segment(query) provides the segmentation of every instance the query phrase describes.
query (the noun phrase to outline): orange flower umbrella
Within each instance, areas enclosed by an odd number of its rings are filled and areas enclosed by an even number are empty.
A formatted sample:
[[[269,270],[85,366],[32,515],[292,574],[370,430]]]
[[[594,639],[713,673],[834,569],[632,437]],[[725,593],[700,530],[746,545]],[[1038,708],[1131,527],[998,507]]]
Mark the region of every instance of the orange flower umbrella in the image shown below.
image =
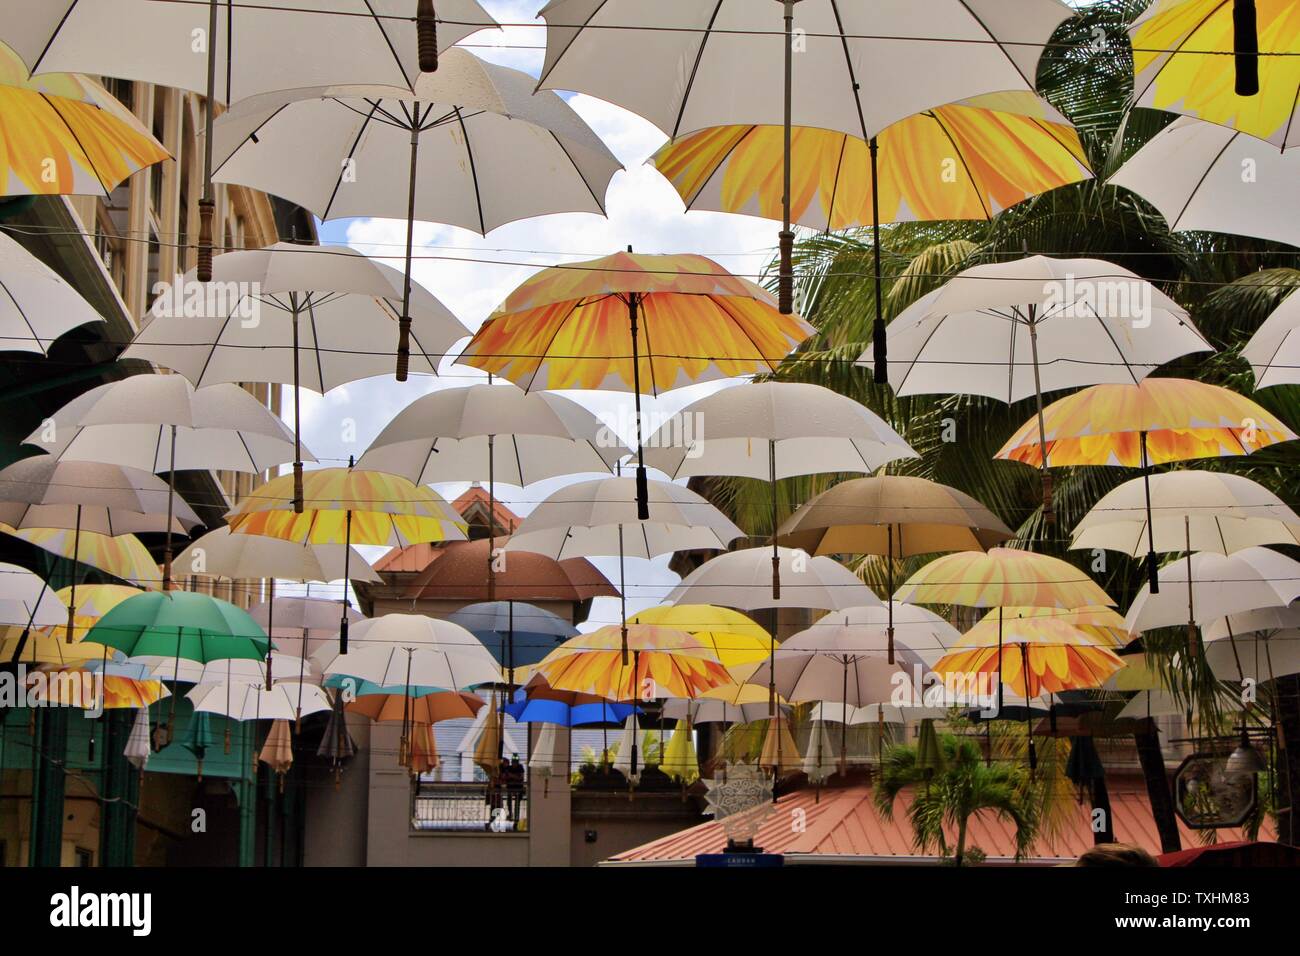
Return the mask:
[[[640,255],[629,252],[546,269],[521,284],[477,331],[458,361],[504,377],[525,389],[609,389],[634,392],[636,402],[638,457],[638,505],[644,506],[646,474],[642,452],[640,397],[703,381],[771,371],[815,329],[795,315],[782,315],[773,296],[754,283],[731,274],[711,260],[699,255]]]
[[[968,551],[945,555],[924,566],[904,583],[894,596],[894,601],[921,604],[951,604],[983,608],[1023,607],[1071,609],[1100,606],[1111,607],[1116,603],[1081,570],[1060,559],[1019,549],[993,548],[986,552]]]
[[[101,705],[105,709],[138,709],[147,707],[170,695],[161,680],[144,676],[144,670],[137,665],[109,663],[105,666],[93,666],[97,661],[77,665],[44,669],[29,676],[29,690],[35,702],[88,709]]]
[[[13,529],[0,524],[0,532],[10,534],[56,555],[102,570],[115,577],[147,589],[161,588],[161,572],[157,563],[137,537],[131,533],[113,536],[94,532],[55,528],[29,528]]]
[[[1125,664],[1110,648],[1094,643],[1095,637],[1062,621],[1049,618],[1022,618],[1005,624],[1001,644],[995,631],[982,630],[972,638],[973,631],[964,636],[960,646],[936,662],[933,669],[937,674],[995,675],[1016,693],[1030,697],[1070,690],[1098,688]]]
[[[306,545],[344,544],[344,579],[347,575],[352,544],[396,546],[465,539],[466,524],[436,492],[401,477],[380,472],[342,467],[313,470],[302,475],[302,512],[295,511],[295,480],[292,474],[281,475],[258,488],[225,516],[233,534],[265,535]],[[344,589],[340,627],[340,653],[347,653],[348,600]]]
[[[170,155],[129,110],[98,83],[80,74],[48,73],[31,78],[22,60],[6,46],[0,43],[0,115],[5,116],[0,128],[0,196],[43,195],[108,195],[124,180],[144,167],[169,159]]]
[[[624,629],[615,624],[572,638],[553,651],[533,668],[552,688],[592,694],[609,700],[633,702],[658,698],[696,698],[712,688],[734,682],[713,648],[692,634],[673,628],[643,624],[626,625],[626,646],[632,653],[627,664],[623,663]]]
[[[105,613],[128,598],[141,593],[141,589],[122,585],[102,584],[83,584],[76,588],[66,587],[56,591],[56,596],[66,607],[74,598],[77,604],[72,607],[72,639],[74,643],[82,642],[86,635]],[[56,632],[66,630],[61,626],[40,628],[38,632],[53,636]]]
[[[884,129],[877,137],[879,216],[873,216],[872,178],[861,174],[872,166],[870,143],[839,131],[799,126],[792,131],[793,218],[802,225],[821,230],[839,230],[868,224],[934,220],[988,220],[1008,207],[1050,190],[1092,176],[1076,129],[1045,101],[1024,90],[977,96],[915,114]],[[662,147],[649,161],[676,189],[689,208],[782,219],[783,127],[736,125],[711,127],[683,135]],[[934,174],[951,167],[950,177]]]
[[[1015,634],[1058,633],[1081,634],[1098,646],[1118,649],[1129,643],[1131,637],[1123,617],[1111,607],[1097,606],[1068,609],[1048,607],[1020,607],[1008,606],[992,610],[952,646],[984,643],[988,637],[996,635],[999,615],[1003,618],[1004,640],[1015,640]]]
[[[1148,378],[1137,384],[1103,384],[1084,389],[1048,405],[1040,415],[1023,424],[994,457],[1018,461],[1036,468],[1055,466],[1104,465],[1143,469],[1147,479],[1152,465],[1196,459],[1248,455],[1263,448],[1298,437],[1285,423],[1250,399],[1222,387],[1181,378]],[[1159,593],[1148,480],[1146,501],[1149,533],[1148,576],[1152,593]]]

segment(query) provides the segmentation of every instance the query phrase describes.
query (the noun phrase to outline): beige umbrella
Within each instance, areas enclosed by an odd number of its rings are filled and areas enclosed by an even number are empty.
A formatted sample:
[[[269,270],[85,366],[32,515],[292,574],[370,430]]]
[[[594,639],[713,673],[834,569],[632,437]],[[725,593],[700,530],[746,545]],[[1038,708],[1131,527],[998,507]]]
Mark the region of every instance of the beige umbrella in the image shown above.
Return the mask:
[[[984,550],[1012,537],[1012,531],[991,511],[962,491],[922,478],[884,475],[842,482],[807,502],[780,527],[779,543],[817,555],[844,554],[868,554],[886,557],[887,589],[892,594],[895,559],[951,551]],[[888,606],[888,655],[892,663],[894,638],[893,603]]]
[[[258,758],[259,762],[267,764],[279,779],[279,788],[283,792],[285,776],[293,763],[292,738],[288,720],[278,719],[273,721]]]
[[[776,779],[780,779],[802,769],[803,759],[799,753],[789,728],[789,721],[783,716],[779,716],[774,719],[769,718],[758,763],[759,766],[773,771]]]

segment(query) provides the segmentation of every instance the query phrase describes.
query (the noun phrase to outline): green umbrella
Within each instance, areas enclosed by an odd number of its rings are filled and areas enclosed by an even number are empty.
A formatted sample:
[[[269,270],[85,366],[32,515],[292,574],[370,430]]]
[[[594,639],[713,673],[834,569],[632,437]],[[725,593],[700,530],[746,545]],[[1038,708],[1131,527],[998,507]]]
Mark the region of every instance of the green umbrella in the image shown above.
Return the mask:
[[[95,624],[85,639],[119,650],[131,658],[142,657],[172,658],[177,662],[174,677],[178,676],[180,658],[205,663],[227,659],[266,659],[271,644],[270,639],[248,613],[228,602],[203,594],[180,591],[150,592],[135,595],[116,605]],[[175,712],[175,698],[173,694],[168,723],[168,740],[172,740]]]
[[[197,762],[197,777],[201,781],[203,764],[208,748],[217,746],[218,739],[212,725],[212,715],[205,712],[196,712],[191,715],[188,731],[180,744],[195,757]]]
[[[939,739],[934,727],[934,720],[926,718],[921,721],[916,745],[917,753],[917,765],[923,772],[928,790],[929,782],[935,774],[943,772],[945,765],[945,761]]]

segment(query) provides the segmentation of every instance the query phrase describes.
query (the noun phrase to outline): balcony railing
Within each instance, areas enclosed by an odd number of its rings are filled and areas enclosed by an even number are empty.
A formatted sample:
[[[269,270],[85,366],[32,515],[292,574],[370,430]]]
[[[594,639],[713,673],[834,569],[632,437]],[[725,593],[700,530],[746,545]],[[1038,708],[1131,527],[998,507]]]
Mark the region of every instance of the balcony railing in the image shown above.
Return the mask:
[[[430,831],[508,833],[526,830],[528,801],[526,785],[512,788],[483,782],[457,782],[418,780],[412,784],[411,813],[411,826],[414,831]]]

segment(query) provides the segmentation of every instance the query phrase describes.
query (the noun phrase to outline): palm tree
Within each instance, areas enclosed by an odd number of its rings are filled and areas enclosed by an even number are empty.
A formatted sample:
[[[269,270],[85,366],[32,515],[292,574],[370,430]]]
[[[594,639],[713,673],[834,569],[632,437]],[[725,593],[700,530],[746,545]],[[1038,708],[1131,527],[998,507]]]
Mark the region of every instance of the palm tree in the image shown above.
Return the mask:
[[[1038,836],[1044,805],[1026,770],[1019,765],[1001,762],[987,763],[975,738],[945,734],[938,739],[944,765],[938,769],[923,767],[918,746],[896,745],[887,749],[874,799],[884,819],[892,821],[895,801],[903,789],[912,788],[913,796],[907,811],[917,851],[925,852],[935,849],[946,856],[951,852],[954,865],[961,867],[968,857],[967,840],[969,821],[978,813],[988,811],[1015,826],[1015,859],[1023,858]],[[950,848],[946,828],[956,831],[956,842]]]
[[[1105,181],[1116,169],[1173,118],[1172,113],[1132,109],[1132,57],[1125,30],[1148,0],[1099,0],[1062,25],[1039,66],[1038,90],[1078,126],[1096,179],[1055,190],[1010,208],[990,222],[903,223],[883,230],[884,308],[889,319],[964,268],[1034,253],[1107,259],[1132,270],[1184,305],[1219,352],[1176,361],[1158,373],[1195,378],[1251,395],[1254,381],[1238,351],[1267,314],[1300,285],[1300,254],[1289,247],[1245,237],[1206,233],[1173,233],[1159,213],[1142,199]],[[875,305],[871,235],[865,230],[809,237],[795,248],[801,309],[819,331],[775,373],[779,379],[817,382],[862,402],[888,420],[921,455],[889,466],[893,473],[918,475],[957,487],[987,504],[1017,531],[1016,543],[1078,562],[1065,534],[1102,495],[1132,475],[1119,468],[1054,469],[1056,530],[1043,523],[1038,474],[1032,469],[991,458],[1008,435],[1033,414],[1032,400],[1009,406],[977,395],[897,397],[852,362],[869,348]],[[1222,721],[1214,678],[1201,661],[1187,659],[1182,633],[1150,632],[1143,641],[1176,694],[1196,703],[1213,724]],[[771,501],[766,484],[724,477],[695,482],[699,489],[756,536],[772,533]],[[1228,468],[1264,484],[1288,502],[1300,501],[1300,471],[1293,463],[1298,450],[1290,442],[1243,459],[1197,462],[1197,468]],[[1109,553],[1099,581],[1124,608],[1144,581],[1140,563]],[[1275,695],[1279,727],[1287,740],[1300,740],[1300,678],[1284,676],[1264,691]],[[778,522],[802,502],[845,476],[822,475],[779,482]],[[1287,385],[1251,396],[1291,425],[1300,424],[1300,388]],[[864,581],[882,591],[887,578],[883,558],[866,557],[855,567]],[[1280,778],[1300,795],[1300,747],[1287,749]],[[1282,840],[1300,841],[1300,822],[1284,811],[1278,815]],[[1149,789],[1168,788],[1161,766],[1148,759],[1142,761]],[[893,578],[898,581],[930,558],[923,556],[897,563]],[[1162,833],[1178,833],[1165,804],[1155,807]]]

